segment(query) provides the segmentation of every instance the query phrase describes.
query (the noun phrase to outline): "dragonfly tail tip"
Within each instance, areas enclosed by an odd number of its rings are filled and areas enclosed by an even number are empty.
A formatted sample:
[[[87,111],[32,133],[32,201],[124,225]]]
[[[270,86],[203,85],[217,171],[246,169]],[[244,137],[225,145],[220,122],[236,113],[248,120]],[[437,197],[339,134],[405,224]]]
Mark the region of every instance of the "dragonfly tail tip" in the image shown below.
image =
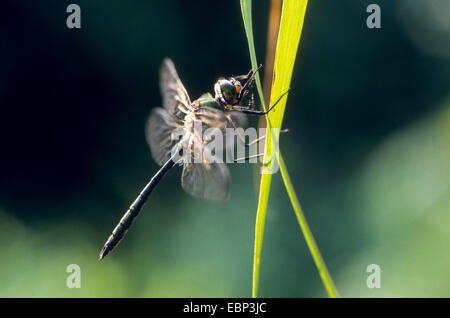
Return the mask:
[[[100,261],[107,255],[109,251],[107,250],[106,246],[104,247],[103,248],[100,253],[99,258]]]

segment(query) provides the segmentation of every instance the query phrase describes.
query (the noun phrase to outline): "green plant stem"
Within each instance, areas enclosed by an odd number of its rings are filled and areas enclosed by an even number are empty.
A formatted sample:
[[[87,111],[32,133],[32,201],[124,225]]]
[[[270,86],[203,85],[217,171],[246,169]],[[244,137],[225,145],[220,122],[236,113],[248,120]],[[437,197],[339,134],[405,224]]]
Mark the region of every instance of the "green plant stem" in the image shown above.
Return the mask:
[[[313,258],[322,281],[328,293],[329,297],[334,298],[339,297],[339,294],[325,263],[316,242],[305,217],[299,200],[297,196],[284,162],[284,160],[280,153],[277,154],[280,170],[284,184],[294,210],[308,247]]]
[[[254,256],[253,263],[252,292],[252,297],[256,299],[258,289],[260,264],[261,260],[261,255],[265,224],[272,174],[263,174],[261,178],[257,212],[256,214],[255,231]],[[252,0],[241,0],[241,8],[245,30],[248,41],[252,68],[255,70],[258,66],[256,57],[253,37],[251,7],[252,9]],[[262,87],[259,73],[257,73],[255,77],[257,89],[263,109],[266,110],[266,106],[264,102]],[[271,138],[270,119],[267,114],[266,117],[269,134],[267,135],[264,159],[264,163],[266,161],[267,149],[267,139]]]
[[[330,297],[340,297],[327,268],[304,215],[299,201],[296,194],[281,153],[275,150],[275,153],[278,161],[284,184],[298,220],[299,224],[325,287]],[[257,297],[262,246],[265,222],[269,197],[272,174],[263,174],[261,179],[255,228],[255,240],[253,270],[252,297]],[[249,46],[252,68],[256,70],[257,64],[253,38],[251,11],[252,0],[241,0],[241,7],[244,24]],[[266,118],[269,134],[267,135],[264,162],[266,162],[266,158],[271,155],[271,139],[274,138],[278,142],[278,136],[272,136],[270,118],[267,114]],[[262,92],[259,74],[256,77],[257,88],[263,108],[266,109]],[[306,1],[303,10],[303,15],[306,8]],[[291,8],[293,3],[289,3]],[[299,4],[296,2],[294,6]],[[284,105],[282,108],[284,113]]]
[[[265,191],[260,190],[259,194],[258,203],[258,208],[256,216],[255,233],[254,255],[253,268],[252,291],[252,297],[255,298],[257,297],[258,286],[259,282],[259,274],[261,255],[265,222],[267,212],[267,208],[269,196]],[[263,189],[263,185],[266,183],[270,184],[272,176],[271,174],[263,174],[261,178],[261,184],[260,189]]]

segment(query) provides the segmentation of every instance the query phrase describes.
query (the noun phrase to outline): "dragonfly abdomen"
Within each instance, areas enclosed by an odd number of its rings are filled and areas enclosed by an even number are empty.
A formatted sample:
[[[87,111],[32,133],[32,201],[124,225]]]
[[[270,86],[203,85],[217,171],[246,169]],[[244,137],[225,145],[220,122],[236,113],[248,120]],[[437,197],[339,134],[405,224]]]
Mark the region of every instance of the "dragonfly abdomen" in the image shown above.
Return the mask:
[[[137,216],[150,195],[153,190],[159,182],[164,175],[175,165],[174,157],[170,158],[167,161],[155,175],[141,192],[133,203],[121,219],[106,242],[100,254],[100,260],[104,258],[109,252],[115,248],[121,240]]]

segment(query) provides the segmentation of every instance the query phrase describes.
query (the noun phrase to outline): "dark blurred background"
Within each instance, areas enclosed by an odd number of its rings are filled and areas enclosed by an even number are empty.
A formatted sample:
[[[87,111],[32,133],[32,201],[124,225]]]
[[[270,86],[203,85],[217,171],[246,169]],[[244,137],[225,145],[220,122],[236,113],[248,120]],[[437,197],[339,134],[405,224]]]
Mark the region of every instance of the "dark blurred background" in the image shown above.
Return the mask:
[[[75,1],[81,8],[81,29],[66,28],[66,7],[74,1],[10,1],[2,1],[0,12],[0,137],[2,141],[0,163],[0,297],[250,297],[257,192],[254,165],[230,165],[233,181],[230,200],[220,204],[193,199],[180,188],[180,168],[168,173],[119,247],[101,263],[97,259],[101,247],[122,214],[157,169],[145,140],[144,125],[151,108],[161,105],[157,72],[163,57],[172,57],[183,83],[193,99],[210,90],[218,77],[246,73],[251,65],[238,1]],[[449,0],[314,1],[309,2],[283,125],[291,130],[281,138],[281,150],[310,225],[342,297],[449,297],[450,187],[450,4]],[[278,173],[272,184],[261,265],[260,297],[318,297],[327,296],[305,243]],[[258,62],[264,62],[270,1],[254,1],[253,19]],[[82,272],[80,289],[66,288],[66,266],[78,263]],[[372,2],[381,5],[381,29],[368,29],[366,7]],[[367,265],[378,264],[381,268],[381,289],[366,288]]]

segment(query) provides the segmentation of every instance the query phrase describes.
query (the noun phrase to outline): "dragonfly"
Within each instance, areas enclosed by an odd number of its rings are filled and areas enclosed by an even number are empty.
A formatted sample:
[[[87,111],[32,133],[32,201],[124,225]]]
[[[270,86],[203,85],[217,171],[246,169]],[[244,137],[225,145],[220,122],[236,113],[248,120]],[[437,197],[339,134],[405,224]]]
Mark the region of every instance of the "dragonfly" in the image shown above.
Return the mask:
[[[155,188],[168,171],[178,164],[183,167],[181,179],[182,188],[193,196],[212,201],[221,201],[228,198],[230,178],[229,170],[226,164],[214,158],[197,158],[198,154],[206,155],[211,141],[210,135],[200,135],[195,127],[200,127],[200,132],[204,132],[207,128],[212,127],[223,131],[227,128],[235,128],[244,126],[246,122],[246,114],[255,115],[265,115],[276,105],[287,92],[282,95],[267,111],[253,109],[253,99],[250,94],[255,80],[255,75],[261,66],[256,71],[251,70],[246,74],[233,77],[218,79],[214,85],[215,97],[207,92],[192,102],[176,71],[175,67],[171,59],[166,58],[161,65],[159,75],[163,107],[153,108],[146,124],[146,139],[151,151],[154,161],[161,167],[146,185],[128,209],[110,235],[100,253],[100,261],[116,247],[130,227]],[[180,138],[173,138],[174,132],[178,134]]]

